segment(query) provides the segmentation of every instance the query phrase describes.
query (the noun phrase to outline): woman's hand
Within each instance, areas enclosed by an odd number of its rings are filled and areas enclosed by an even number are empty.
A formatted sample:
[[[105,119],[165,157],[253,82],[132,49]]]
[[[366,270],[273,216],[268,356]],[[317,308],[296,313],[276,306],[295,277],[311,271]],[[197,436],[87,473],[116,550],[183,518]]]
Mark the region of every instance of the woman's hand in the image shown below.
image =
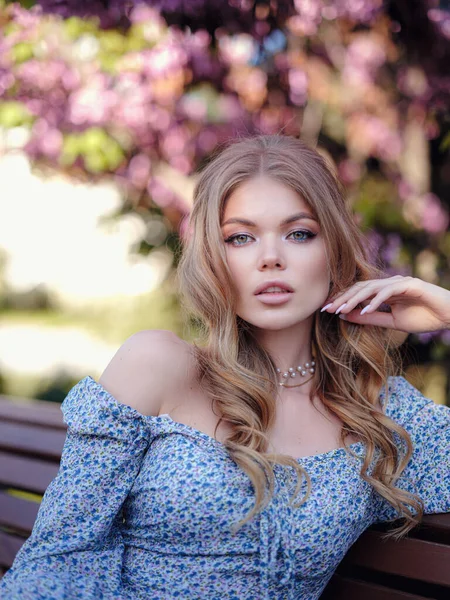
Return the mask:
[[[335,313],[348,322],[385,327],[409,333],[419,333],[437,331],[443,329],[450,329],[450,291],[438,286],[413,277],[393,276],[395,277],[358,282],[336,297],[322,308],[321,313],[325,310],[330,313]],[[381,312],[376,309],[383,303],[389,305],[392,312]],[[364,307],[362,311],[354,307],[361,303]]]

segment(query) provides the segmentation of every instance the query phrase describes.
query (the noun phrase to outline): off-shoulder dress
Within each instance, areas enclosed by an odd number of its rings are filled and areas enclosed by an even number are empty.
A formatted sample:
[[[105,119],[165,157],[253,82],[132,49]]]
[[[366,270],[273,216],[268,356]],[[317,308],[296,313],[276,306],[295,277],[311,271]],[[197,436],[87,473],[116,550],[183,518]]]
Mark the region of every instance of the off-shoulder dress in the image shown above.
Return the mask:
[[[148,600],[152,599],[233,600],[317,600],[349,546],[372,524],[396,518],[395,510],[360,477],[360,462],[366,448],[361,441],[350,445],[351,454],[343,448],[297,459],[310,475],[312,486],[310,498],[298,509],[290,503],[293,488],[292,469],[276,465],[276,492],[266,509],[234,533],[233,527],[247,512],[255,502],[250,480],[231,458],[223,444],[200,431],[172,420],[168,415],[146,416],[118,401],[89,375],[73,387],[61,406],[68,431],[58,475],[47,489],[32,533],[19,552],[12,567],[0,582],[1,600]],[[409,432],[416,450],[397,485],[421,495],[427,513],[450,512],[450,408],[429,401],[401,376],[390,378],[387,402],[383,388],[379,395],[385,412]]]

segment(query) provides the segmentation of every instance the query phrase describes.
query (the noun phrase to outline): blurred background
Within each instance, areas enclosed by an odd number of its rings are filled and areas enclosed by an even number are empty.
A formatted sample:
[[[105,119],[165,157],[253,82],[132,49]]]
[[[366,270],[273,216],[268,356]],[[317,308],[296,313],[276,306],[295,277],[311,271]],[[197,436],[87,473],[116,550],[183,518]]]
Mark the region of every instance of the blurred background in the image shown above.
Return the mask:
[[[87,374],[97,378],[126,336],[145,328],[166,328],[189,340],[195,328],[181,313],[175,282],[180,243],[190,209],[195,173],[217,144],[234,137],[254,133],[282,133],[299,136],[333,159],[374,262],[388,274],[412,275],[450,289],[450,2],[429,0],[277,0],[60,0],[11,2],[0,0],[0,393],[61,401],[72,385]],[[450,404],[450,331],[409,336],[402,347],[408,379],[434,401]]]

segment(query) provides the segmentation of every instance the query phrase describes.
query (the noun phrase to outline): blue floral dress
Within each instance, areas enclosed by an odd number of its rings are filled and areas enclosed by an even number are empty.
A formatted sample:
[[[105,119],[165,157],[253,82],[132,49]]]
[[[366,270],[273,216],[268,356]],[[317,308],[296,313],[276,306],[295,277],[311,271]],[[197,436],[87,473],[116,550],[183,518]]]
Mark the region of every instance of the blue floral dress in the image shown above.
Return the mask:
[[[61,406],[68,429],[59,473],[47,489],[31,536],[24,544],[13,565],[0,582],[1,600],[147,600],[151,599],[266,600],[317,600],[348,548],[372,523],[394,519],[397,512],[360,478],[360,461],[365,449],[361,441],[351,445],[352,455],[342,448],[297,460],[311,476],[312,490],[309,499],[298,509],[289,503],[294,484],[290,476],[292,469],[276,465],[276,493],[267,508],[233,534],[233,526],[254,504],[251,481],[229,456],[223,444],[196,429],[173,421],[168,415],[146,416],[119,402],[91,377],[85,377],[70,392]],[[409,432],[416,450],[397,485],[421,495],[427,513],[450,512],[450,409],[425,398],[402,377],[390,378],[387,403],[382,389],[380,397],[386,413]]]

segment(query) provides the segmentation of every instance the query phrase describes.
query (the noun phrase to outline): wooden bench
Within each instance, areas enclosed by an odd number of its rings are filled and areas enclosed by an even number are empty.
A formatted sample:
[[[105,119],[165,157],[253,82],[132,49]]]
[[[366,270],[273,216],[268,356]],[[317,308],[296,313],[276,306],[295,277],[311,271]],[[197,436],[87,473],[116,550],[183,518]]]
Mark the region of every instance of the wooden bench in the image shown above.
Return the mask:
[[[61,454],[66,434],[66,427],[62,420],[60,405],[50,402],[22,400],[0,396],[0,576],[10,567],[18,550],[31,532],[39,507],[39,500],[58,471]],[[25,497],[16,497],[13,490],[26,492]]]
[[[384,526],[369,529],[351,548],[337,570],[322,596],[322,600],[423,600],[427,599],[448,600],[450,596],[450,514],[429,515],[424,518],[423,523],[406,538],[398,542],[381,540],[381,536]],[[39,498],[57,473],[66,431],[59,405],[50,402],[14,400],[0,396],[0,575],[10,567],[18,550],[30,533],[39,508]],[[12,496],[11,489],[38,495],[34,499]]]

